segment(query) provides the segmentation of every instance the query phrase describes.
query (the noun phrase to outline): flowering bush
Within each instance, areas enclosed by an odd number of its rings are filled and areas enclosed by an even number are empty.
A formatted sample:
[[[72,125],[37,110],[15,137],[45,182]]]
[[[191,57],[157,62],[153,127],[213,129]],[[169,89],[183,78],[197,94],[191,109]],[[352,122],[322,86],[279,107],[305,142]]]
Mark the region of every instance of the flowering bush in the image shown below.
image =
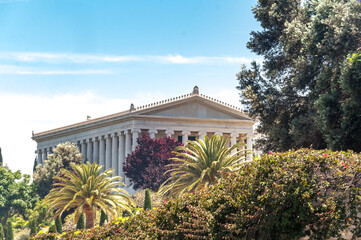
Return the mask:
[[[158,208],[141,212],[125,221],[116,221],[90,230],[74,231],[61,236],[62,239],[189,239],[297,239],[307,235],[312,239],[329,239],[333,237],[342,238],[343,231],[350,231],[354,238],[361,236],[360,213],[361,207],[361,155],[351,152],[316,151],[305,149],[280,153],[270,153],[245,164],[239,172],[226,173],[218,184],[194,193],[188,193],[165,202]],[[31,239],[44,239],[35,237]]]

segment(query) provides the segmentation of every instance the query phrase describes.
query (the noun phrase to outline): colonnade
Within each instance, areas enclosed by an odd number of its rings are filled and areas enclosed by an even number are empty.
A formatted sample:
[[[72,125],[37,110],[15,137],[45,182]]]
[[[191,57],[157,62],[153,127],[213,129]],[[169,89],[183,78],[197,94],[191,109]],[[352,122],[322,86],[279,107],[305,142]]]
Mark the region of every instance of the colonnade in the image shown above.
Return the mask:
[[[98,136],[94,136],[76,141],[76,143],[80,150],[83,156],[83,160],[91,163],[95,162],[101,165],[104,165],[104,169],[113,168],[116,175],[124,177],[123,166],[126,156],[136,149],[139,134],[142,132],[140,128],[134,128],[105,134],[99,134]],[[221,136],[225,133],[230,136],[231,145],[235,144],[241,133],[242,132],[229,132],[225,131],[223,132],[219,131],[215,132],[203,130],[199,130],[197,135],[199,139],[203,139],[209,133]],[[48,154],[52,153],[53,146],[36,150],[38,164],[43,164],[43,160],[47,159]],[[191,133],[191,130],[181,130],[182,142],[186,144]],[[252,150],[253,133],[246,133],[247,143],[246,148]],[[148,129],[149,136],[154,139],[158,133],[159,129]],[[175,131],[168,128],[165,132],[166,137],[174,137]]]

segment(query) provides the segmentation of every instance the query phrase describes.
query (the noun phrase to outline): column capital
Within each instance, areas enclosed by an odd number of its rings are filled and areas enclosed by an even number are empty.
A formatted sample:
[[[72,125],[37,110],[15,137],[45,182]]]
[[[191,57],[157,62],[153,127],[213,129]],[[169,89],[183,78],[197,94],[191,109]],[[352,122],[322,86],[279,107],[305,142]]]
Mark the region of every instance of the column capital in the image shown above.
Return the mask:
[[[111,133],[110,136],[110,138],[113,138],[117,136],[117,134],[115,133]]]
[[[167,129],[165,132],[166,135],[173,135],[174,133],[174,131],[170,129]]]
[[[203,136],[207,135],[207,131],[201,130],[198,132],[198,135]]]
[[[181,134],[184,136],[185,135],[189,135],[192,133],[188,130],[183,130]]]
[[[158,132],[158,130],[156,129],[149,129],[148,132],[150,134],[157,134]]]
[[[218,132],[220,131],[216,132],[215,131],[214,135],[223,136],[223,132]]]
[[[141,131],[141,129],[139,128],[132,128],[131,131],[131,133],[140,133]]]
[[[105,134],[104,137],[106,139],[111,139],[112,138],[112,134]]]
[[[238,137],[239,135],[239,133],[233,132],[231,132],[230,137]]]
[[[88,139],[86,139],[85,142],[88,143],[92,143],[94,141],[90,138]]]

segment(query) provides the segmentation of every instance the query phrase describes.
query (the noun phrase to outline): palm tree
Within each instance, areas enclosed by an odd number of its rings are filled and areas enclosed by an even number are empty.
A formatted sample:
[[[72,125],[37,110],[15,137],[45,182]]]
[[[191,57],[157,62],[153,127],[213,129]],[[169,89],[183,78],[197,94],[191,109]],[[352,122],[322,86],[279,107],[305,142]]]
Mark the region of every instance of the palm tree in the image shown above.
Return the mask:
[[[171,159],[178,163],[168,165],[174,167],[166,172],[171,172],[170,178],[162,184],[158,192],[163,195],[168,196],[176,196],[186,192],[190,192],[195,191],[213,184],[217,183],[223,172],[236,170],[240,168],[246,157],[248,150],[236,150],[245,144],[241,143],[234,144],[232,147],[227,147],[229,140],[226,138],[215,135],[211,138],[205,136],[204,141],[199,139],[196,141],[188,141],[188,145],[177,147],[174,152],[176,156]]]
[[[56,212],[53,216],[54,220],[57,216],[61,216],[64,211],[71,209],[75,209],[75,215],[74,222],[77,222],[82,213],[85,213],[86,219],[86,228],[93,228],[96,211],[98,209],[103,210],[110,218],[114,218],[118,216],[122,210],[126,210],[131,213],[131,206],[135,206],[134,202],[133,202],[127,193],[128,192],[118,187],[125,184],[119,181],[122,179],[120,176],[110,177],[110,175],[114,175],[113,169],[108,169],[101,173],[100,173],[102,166],[95,163],[89,164],[71,165],[72,171],[61,169],[61,175],[53,178],[59,181],[59,182],[53,184],[54,188],[50,192],[45,198],[45,203],[50,203],[48,212]]]

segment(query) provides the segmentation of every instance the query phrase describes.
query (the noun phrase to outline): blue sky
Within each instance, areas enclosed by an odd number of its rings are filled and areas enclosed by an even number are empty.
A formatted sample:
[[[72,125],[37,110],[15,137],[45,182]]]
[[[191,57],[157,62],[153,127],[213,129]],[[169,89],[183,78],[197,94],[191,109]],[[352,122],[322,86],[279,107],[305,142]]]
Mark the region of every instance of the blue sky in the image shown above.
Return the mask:
[[[5,161],[11,167],[29,173],[34,156],[35,144],[30,138],[31,130],[40,131],[83,120],[89,114],[96,116],[113,113],[128,107],[130,103],[143,104],[192,92],[193,85],[198,85],[201,92],[227,102],[239,105],[235,74],[239,71],[241,64],[248,64],[253,59],[261,59],[245,48],[251,31],[261,29],[250,10],[257,0],[115,0],[100,1],[95,0],[0,0],[0,107],[4,113],[0,120],[0,141]],[[18,146],[17,142],[22,142],[23,149],[16,158],[13,153]]]

